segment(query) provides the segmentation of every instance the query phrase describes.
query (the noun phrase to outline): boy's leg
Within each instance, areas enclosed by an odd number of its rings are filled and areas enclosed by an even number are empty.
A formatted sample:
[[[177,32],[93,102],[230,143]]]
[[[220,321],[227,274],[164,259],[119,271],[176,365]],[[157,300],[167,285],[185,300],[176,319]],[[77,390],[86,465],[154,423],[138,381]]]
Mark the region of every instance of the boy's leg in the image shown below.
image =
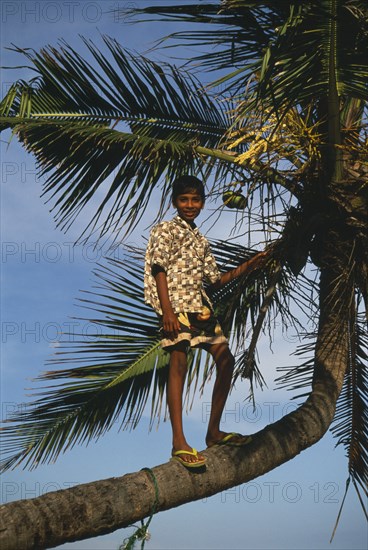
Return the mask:
[[[183,392],[187,369],[187,354],[186,350],[187,346],[187,342],[182,342],[174,347],[170,353],[170,362],[168,382],[167,393],[167,399],[173,435],[173,452],[179,450],[192,451],[192,447],[188,445],[184,434],[182,417],[183,401]],[[198,453],[197,457],[191,455],[181,454],[182,460],[189,462],[195,462],[204,460],[204,456]]]
[[[212,404],[206,439],[207,446],[212,446],[228,434],[220,430],[220,423],[225,404],[230,391],[235,360],[227,344],[223,344],[215,344],[209,347],[208,351],[213,357],[216,364],[217,373],[212,395]]]

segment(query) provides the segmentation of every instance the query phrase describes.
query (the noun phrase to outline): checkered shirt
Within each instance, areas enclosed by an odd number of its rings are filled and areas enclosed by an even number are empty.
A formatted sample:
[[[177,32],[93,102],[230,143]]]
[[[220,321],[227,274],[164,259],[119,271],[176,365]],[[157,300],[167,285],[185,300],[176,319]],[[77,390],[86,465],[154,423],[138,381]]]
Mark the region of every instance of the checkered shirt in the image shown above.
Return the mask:
[[[203,305],[203,298],[210,304],[209,299],[203,288],[203,282],[214,283],[219,280],[221,276],[214,257],[211,252],[208,240],[199,232],[198,228],[193,228],[186,222],[178,216],[169,221],[165,221],[158,224],[151,231],[145,257],[145,272],[144,277],[145,301],[153,307],[158,314],[163,314],[158,296],[156,282],[152,274],[152,267],[156,265],[162,267],[166,273],[170,301],[175,313],[188,312],[201,312]]]

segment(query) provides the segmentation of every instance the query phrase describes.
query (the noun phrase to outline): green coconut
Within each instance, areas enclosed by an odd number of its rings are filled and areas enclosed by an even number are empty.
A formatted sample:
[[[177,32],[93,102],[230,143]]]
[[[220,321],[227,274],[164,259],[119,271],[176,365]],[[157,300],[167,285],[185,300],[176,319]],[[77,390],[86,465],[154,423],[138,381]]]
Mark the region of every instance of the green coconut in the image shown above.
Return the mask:
[[[247,204],[247,200],[246,197],[239,192],[235,192],[230,190],[228,190],[224,192],[222,196],[223,202],[228,208],[235,209],[240,209],[238,210],[245,209],[245,208]]]

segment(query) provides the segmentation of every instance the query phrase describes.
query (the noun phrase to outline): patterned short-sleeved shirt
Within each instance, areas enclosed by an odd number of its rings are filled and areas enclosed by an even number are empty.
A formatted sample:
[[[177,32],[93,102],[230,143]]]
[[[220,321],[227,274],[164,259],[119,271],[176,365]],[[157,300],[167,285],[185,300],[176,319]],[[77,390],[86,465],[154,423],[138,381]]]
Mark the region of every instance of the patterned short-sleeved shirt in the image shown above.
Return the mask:
[[[156,282],[152,274],[152,267],[156,265],[162,267],[166,273],[170,301],[175,313],[188,312],[201,312],[204,298],[210,305],[209,299],[204,290],[203,283],[207,282],[212,284],[219,280],[221,276],[214,257],[211,252],[208,240],[199,232],[198,228],[193,228],[185,221],[178,216],[169,221],[165,221],[158,224],[151,231],[145,257],[145,273],[144,277],[145,301],[153,307],[158,314],[162,314],[160,303],[158,296]]]

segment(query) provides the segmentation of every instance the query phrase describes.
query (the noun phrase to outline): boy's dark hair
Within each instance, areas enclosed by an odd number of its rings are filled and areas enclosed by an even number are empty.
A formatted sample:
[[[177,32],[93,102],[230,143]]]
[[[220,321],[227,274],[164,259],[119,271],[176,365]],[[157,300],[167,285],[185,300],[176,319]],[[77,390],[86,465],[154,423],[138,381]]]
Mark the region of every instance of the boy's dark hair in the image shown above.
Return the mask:
[[[190,175],[184,175],[179,177],[173,182],[172,187],[172,200],[175,201],[178,196],[190,190],[195,190],[201,197],[204,202],[205,198],[205,193],[204,186],[201,180],[194,176]]]

